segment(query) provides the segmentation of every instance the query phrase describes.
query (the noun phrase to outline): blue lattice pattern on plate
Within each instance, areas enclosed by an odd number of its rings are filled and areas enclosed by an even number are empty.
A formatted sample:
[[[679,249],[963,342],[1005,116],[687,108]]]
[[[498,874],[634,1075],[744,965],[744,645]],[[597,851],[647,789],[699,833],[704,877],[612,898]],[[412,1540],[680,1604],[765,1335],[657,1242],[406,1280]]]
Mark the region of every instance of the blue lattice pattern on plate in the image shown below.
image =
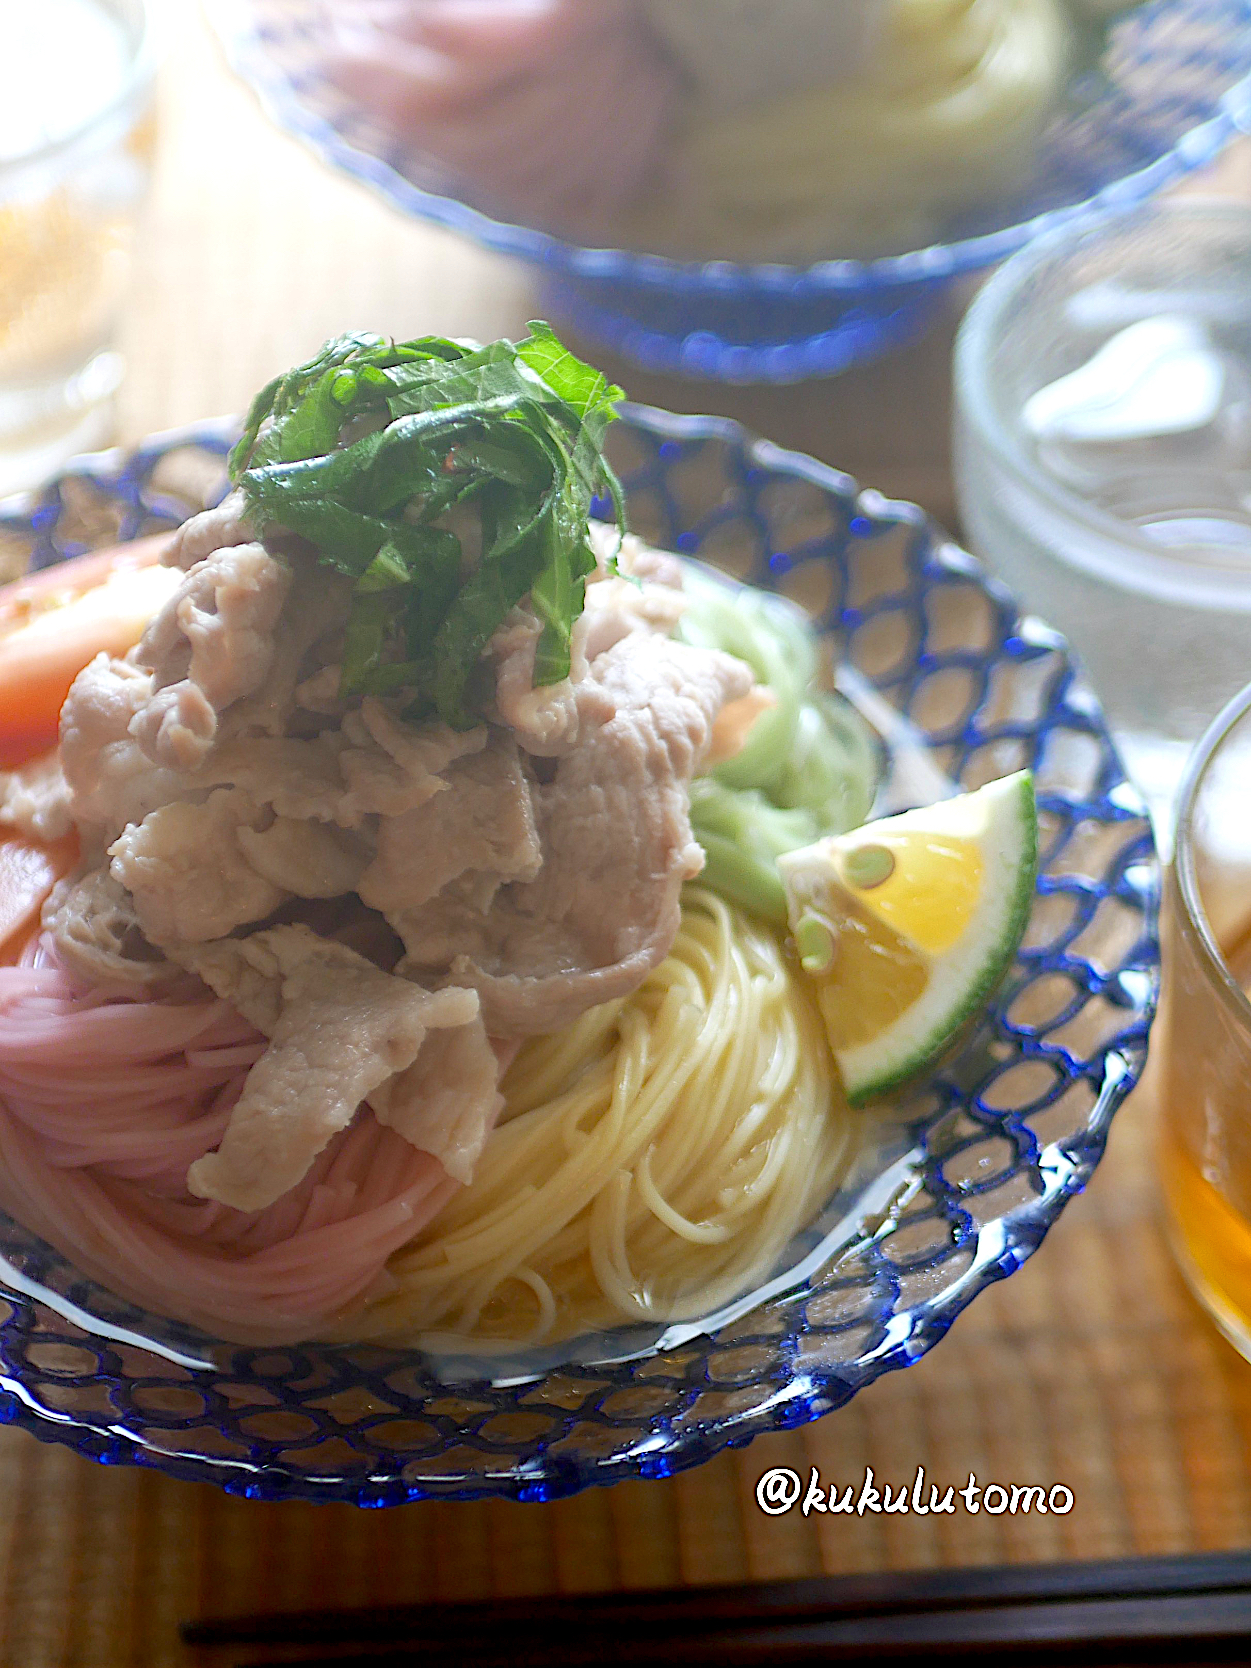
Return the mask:
[[[806,605],[854,682],[895,726],[888,794],[899,804],[914,796],[917,755],[968,788],[1024,763],[1038,772],[1044,854],[1029,928],[1007,982],[954,1054],[884,1125],[878,1162],[848,1236],[813,1274],[755,1302],[710,1335],[689,1327],[675,1344],[608,1363],[568,1359],[529,1375],[441,1377],[417,1351],[310,1346],[272,1351],[230,1348],[142,1314],[91,1284],[16,1224],[0,1219],[8,1309],[0,1323],[0,1416],[105,1463],[140,1463],[256,1498],[297,1497],[381,1506],[427,1496],[545,1499],[631,1476],[662,1477],[769,1430],[798,1425],[838,1408],[866,1383],[923,1355],[982,1287],[1020,1267],[1100,1160],[1111,1117],[1142,1068],[1157,989],[1156,860],[1143,805],[1125,782],[1095,701],[1077,679],[1061,639],[1037,622],[1019,618],[1009,596],[911,506],[889,502],[822,465],[749,438],[731,423],[632,409],[615,436],[636,529]],[[158,438],[135,453],[85,459],[25,510],[0,513],[0,535],[24,540],[41,563],[173,522],[220,492],[228,424]]]
[[[1127,210],[1185,173],[1210,161],[1235,132],[1251,128],[1251,3],[1247,0],[1149,0],[1115,21],[1099,65],[1077,72],[1036,149],[1036,171],[1021,193],[944,227],[943,239],[924,249],[873,260],[829,260],[804,269],[780,264],[679,261],[631,250],[578,247],[533,227],[501,222],[461,199],[458,183],[426,155],[403,145],[329,83],[323,71],[317,13],[305,0],[207,0],[234,67],[251,85],[275,121],[304,140],[324,161],[370,186],[401,211],[448,226],[488,247],[535,263],[543,283],[542,308],[648,369],[733,382],[787,382],[832,374],[910,340],[929,323],[951,278],[1001,261],[1036,234],[1080,213]]]

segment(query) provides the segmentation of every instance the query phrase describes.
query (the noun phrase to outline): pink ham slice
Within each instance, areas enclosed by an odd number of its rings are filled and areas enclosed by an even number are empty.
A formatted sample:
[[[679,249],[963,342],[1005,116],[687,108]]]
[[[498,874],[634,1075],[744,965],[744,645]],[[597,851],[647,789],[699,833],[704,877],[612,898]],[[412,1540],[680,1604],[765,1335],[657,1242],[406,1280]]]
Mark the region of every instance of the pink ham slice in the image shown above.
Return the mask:
[[[433,993],[378,969],[356,953],[301,926],[279,927],[183,952],[178,958],[271,1038],[271,1045],[252,1067],[217,1150],[196,1160],[186,1174],[189,1191],[244,1211],[263,1211],[299,1183],[328,1142],[350,1124],[362,1102],[368,1099],[378,1120],[439,1160],[451,1177],[466,1182],[498,1113],[497,1061],[480,1020],[478,996],[466,989],[449,988]]]
[[[704,862],[689,821],[689,783],[711,747],[716,719],[724,705],[745,697],[753,686],[753,672],[737,658],[633,631],[593,663],[591,672],[614,709],[614,716],[555,764],[552,779],[532,789],[543,862],[534,881],[502,885],[485,911],[467,886],[453,885],[421,909],[387,914],[409,952],[399,971],[428,979],[438,976],[479,991],[491,1035],[514,1036],[550,1032],[570,1023],[591,1006],[630,993],[669,951],[679,927],[681,885],[699,874]]]

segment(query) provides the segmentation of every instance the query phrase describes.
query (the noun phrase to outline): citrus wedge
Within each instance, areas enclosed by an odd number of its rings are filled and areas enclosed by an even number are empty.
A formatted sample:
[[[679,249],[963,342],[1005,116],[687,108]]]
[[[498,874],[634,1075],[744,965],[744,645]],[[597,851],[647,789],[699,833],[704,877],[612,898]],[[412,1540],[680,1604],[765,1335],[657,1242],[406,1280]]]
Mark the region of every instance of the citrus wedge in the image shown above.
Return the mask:
[[[1037,822],[1032,774],[1022,771],[967,794],[866,825],[846,835],[826,838],[777,860],[787,895],[790,926],[804,967],[814,981],[827,1032],[850,1104],[859,1105],[891,1091],[939,1055],[999,983],[1020,942],[1028,916],[1037,863]]]

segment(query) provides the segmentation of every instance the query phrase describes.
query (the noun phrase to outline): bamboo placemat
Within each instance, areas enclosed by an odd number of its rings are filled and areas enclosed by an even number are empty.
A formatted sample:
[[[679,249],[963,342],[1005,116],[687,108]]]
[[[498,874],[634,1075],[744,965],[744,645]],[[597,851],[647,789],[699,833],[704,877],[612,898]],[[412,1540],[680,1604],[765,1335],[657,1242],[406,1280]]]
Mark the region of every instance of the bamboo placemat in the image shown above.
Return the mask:
[[[670,1481],[629,1484],[548,1505],[429,1503],[387,1512],[251,1503],[133,1469],[103,1469],[15,1430],[0,1434],[0,1662],[28,1668],[161,1668],[188,1660],[175,1639],[179,1618],[270,1609],[666,1585],[926,1566],[1170,1552],[1251,1545],[1251,1370],[1219,1338],[1182,1288],[1159,1230],[1146,1094],[1140,1092],[1118,1118],[1106,1163],[1024,1271],[980,1297],[943,1344],[916,1367],[880,1380],[844,1410],[805,1430],[769,1438]],[[122,439],[240,407],[259,383],[346,326],[493,336],[518,329],[533,307],[525,274],[442,233],[405,223],[359,188],[331,176],[268,124],[227,73],[189,0],[172,0],[158,184],[125,334],[131,369],[119,416]],[[712,390],[631,377],[632,390],[661,403],[725,410],[951,518],[943,335],[908,357],[831,383],[776,393]],[[754,1501],[759,1476],[778,1465],[859,1491],[869,1466],[879,1483],[937,1486],[1065,1484],[1075,1503],[1068,1514],[933,1514],[763,1515]],[[1224,185],[1246,191],[1251,168],[1243,156],[1225,169]]]

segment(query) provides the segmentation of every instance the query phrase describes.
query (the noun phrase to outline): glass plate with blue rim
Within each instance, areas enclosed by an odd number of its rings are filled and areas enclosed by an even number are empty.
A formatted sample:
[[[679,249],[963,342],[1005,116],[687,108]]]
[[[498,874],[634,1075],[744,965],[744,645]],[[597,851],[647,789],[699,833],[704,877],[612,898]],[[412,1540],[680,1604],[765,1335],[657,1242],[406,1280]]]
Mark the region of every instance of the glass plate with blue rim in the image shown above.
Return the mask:
[[[639,251],[577,247],[538,228],[497,220],[460,196],[456,182],[429,157],[402,144],[328,81],[319,59],[315,10],[303,0],[206,0],[230,60],[277,123],[309,144],[322,160],[373,188],[397,209],[459,231],[490,249],[521,258],[538,269],[541,311],[649,370],[719,381],[784,383],[833,374],[915,338],[933,319],[953,279],[997,263],[1037,234],[1077,216],[1125,210],[1214,157],[1235,132],[1251,130],[1251,0],[1150,0],[1113,20],[1102,53],[1076,70],[1036,150],[1036,167],[1027,186],[978,213],[950,222],[941,240],[926,248],[871,260],[830,260],[809,267],[673,260]]]
[[[1098,707],[1055,632],[1017,612],[1011,597],[914,506],[888,501],[820,463],[751,438],[733,423],[626,406],[611,439],[633,527],[650,540],[805,607],[828,645],[839,685],[886,742],[882,810],[928,801],[1027,766],[1038,776],[1041,863],[1026,937],[1002,988],[942,1066],[891,1107],[869,1111],[854,1172],[761,1288],[697,1323],[605,1333],[513,1357],[430,1356],[413,1349],[336,1346],[236,1348],[138,1310],[79,1275],[61,1255],[7,1217],[0,1220],[0,1418],[104,1463],[134,1463],[250,1496],[391,1505],[425,1497],[547,1499],[631,1477],[664,1477],[769,1432],[830,1414],[880,1375],[918,1361],[982,1289],[1020,1268],[1100,1161],[1111,1119],[1143,1068],[1158,987],[1157,864],[1149,821],[1117,758]],[[82,458],[33,499],[0,505],[0,540],[28,552],[34,567],[172,526],[221,495],[233,423],[219,422],[156,437],[136,450]]]

